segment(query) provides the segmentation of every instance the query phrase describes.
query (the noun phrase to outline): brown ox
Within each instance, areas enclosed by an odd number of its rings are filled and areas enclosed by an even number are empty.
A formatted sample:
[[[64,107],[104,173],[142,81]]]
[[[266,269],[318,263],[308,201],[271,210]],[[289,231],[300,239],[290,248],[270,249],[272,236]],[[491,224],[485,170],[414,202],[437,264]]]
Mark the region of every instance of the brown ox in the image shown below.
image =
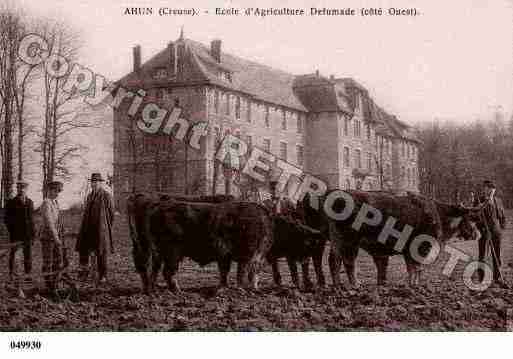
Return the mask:
[[[420,264],[412,254],[414,249],[420,257],[426,257],[430,251],[426,246],[412,247],[413,239],[422,234],[442,243],[457,232],[466,239],[472,239],[474,232],[471,222],[471,211],[459,206],[439,203],[411,192],[404,196],[396,196],[385,192],[343,191],[333,191],[321,198],[312,198],[319,200],[317,210],[310,205],[311,198],[307,196],[303,199],[307,221],[311,225],[316,222],[321,230],[327,231],[331,242],[329,258],[329,266],[334,286],[340,286],[340,268],[343,261],[351,286],[357,286],[355,264],[359,249],[363,249],[371,255],[377,268],[379,285],[385,284],[388,262],[390,255],[403,254],[406,263],[410,285],[418,284],[420,280]],[[385,226],[399,232],[404,231],[406,224],[411,228],[411,232],[400,240],[398,232],[396,237],[379,237]],[[354,205],[348,216],[342,216],[347,204],[342,194],[349,195]],[[331,205],[332,213],[342,215],[336,219],[326,211]],[[336,199],[327,205],[326,198]],[[380,214],[381,218],[376,217],[376,211]]]

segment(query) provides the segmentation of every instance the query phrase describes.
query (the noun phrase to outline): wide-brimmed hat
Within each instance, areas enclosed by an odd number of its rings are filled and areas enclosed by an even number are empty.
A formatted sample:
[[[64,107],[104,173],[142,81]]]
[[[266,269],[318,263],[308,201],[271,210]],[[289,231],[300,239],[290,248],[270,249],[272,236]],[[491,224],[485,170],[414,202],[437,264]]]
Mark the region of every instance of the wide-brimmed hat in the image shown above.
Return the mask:
[[[104,182],[104,178],[103,180],[101,173],[92,173],[90,180],[92,182]]]
[[[17,187],[25,188],[28,187],[28,183],[24,181],[18,181],[16,184]]]
[[[60,193],[63,189],[63,183],[59,181],[52,181],[48,183],[48,189],[57,189]]]

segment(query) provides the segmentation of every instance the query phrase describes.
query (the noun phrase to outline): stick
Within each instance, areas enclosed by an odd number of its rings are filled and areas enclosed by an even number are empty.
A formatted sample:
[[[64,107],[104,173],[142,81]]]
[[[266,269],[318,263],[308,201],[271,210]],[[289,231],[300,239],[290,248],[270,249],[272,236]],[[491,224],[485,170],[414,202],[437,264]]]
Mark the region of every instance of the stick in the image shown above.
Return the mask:
[[[488,241],[491,248],[492,259],[494,264],[494,267],[498,267],[495,269],[498,271],[500,280],[501,280],[504,285],[508,288],[510,288],[509,287],[505,281],[504,277],[501,270],[500,266],[498,266],[499,262],[497,255],[495,251],[493,243],[491,239],[491,235],[490,235],[487,240]]]

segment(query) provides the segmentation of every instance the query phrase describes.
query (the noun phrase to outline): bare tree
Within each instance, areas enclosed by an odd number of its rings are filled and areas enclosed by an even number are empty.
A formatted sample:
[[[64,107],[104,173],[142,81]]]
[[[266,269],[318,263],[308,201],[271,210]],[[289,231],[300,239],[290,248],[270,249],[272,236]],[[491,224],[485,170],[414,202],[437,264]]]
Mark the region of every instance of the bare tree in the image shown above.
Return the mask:
[[[76,91],[64,92],[63,87],[71,70],[72,65],[76,62],[81,45],[78,33],[63,22],[46,21],[39,25],[38,33],[46,39],[50,56],[55,56],[58,60],[46,65],[42,70],[44,123],[40,132],[40,151],[42,155],[41,164],[44,184],[55,179],[55,177],[68,178],[72,175],[69,169],[69,163],[81,157],[87,147],[76,143],[70,135],[77,130],[100,126],[99,120],[93,118],[95,112],[81,101],[80,94]],[[57,75],[61,70],[62,65],[68,67],[66,73]],[[46,195],[44,188],[42,195]]]
[[[15,116],[15,106],[14,93],[17,86],[17,74],[18,58],[17,54],[18,46],[21,34],[21,19],[14,9],[2,8],[0,10],[0,99],[2,103],[2,179],[1,183],[2,191],[2,202],[6,200],[12,195],[13,175],[13,135]]]

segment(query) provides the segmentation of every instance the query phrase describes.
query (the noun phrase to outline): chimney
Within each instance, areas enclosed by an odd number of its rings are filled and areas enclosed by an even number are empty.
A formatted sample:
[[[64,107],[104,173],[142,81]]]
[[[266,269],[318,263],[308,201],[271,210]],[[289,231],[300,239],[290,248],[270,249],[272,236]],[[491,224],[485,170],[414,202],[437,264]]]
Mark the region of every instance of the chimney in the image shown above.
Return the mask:
[[[335,77],[332,73],[329,78],[332,82],[333,81],[335,80]]]
[[[138,72],[140,70],[141,64],[141,49],[140,45],[137,45],[133,47],[133,70],[134,72]]]
[[[176,72],[176,58],[175,47],[173,42],[169,42],[168,45],[168,52],[169,56],[168,65],[168,72],[169,76],[174,76]]]
[[[316,77],[319,77],[320,76],[318,68],[315,72]]]
[[[210,52],[212,57],[219,63],[221,62],[221,40],[217,39],[211,41],[211,50]]]

